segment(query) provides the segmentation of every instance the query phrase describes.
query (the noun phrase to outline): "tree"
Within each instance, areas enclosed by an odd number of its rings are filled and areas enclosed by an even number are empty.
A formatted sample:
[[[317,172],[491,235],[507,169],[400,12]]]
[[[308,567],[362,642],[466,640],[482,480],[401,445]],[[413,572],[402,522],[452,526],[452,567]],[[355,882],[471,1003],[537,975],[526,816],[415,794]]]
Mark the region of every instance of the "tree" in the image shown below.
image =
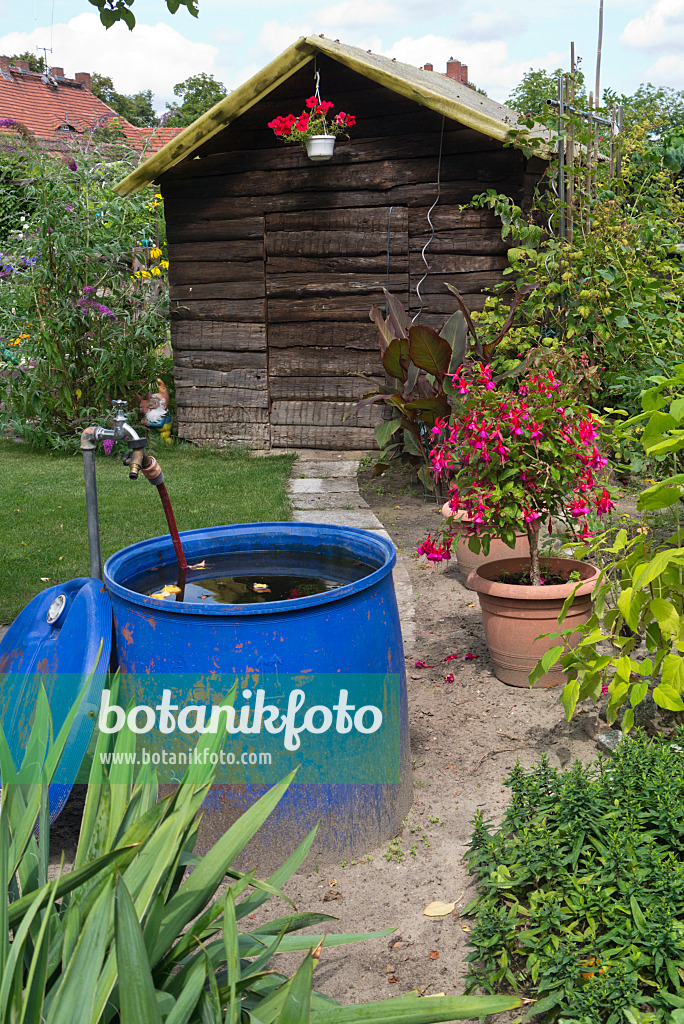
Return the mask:
[[[556,100],[558,96],[558,77],[567,73],[559,68],[552,72],[530,68],[524,75],[522,80],[513,90],[505,103],[521,114],[529,114],[537,120],[544,121],[548,99]],[[575,82],[575,102],[583,108],[587,105],[586,91],[582,72],[577,71]]]
[[[156,125],[158,118],[152,103],[152,90],[147,90],[131,95],[124,95],[117,92],[110,77],[93,73],[91,77],[91,91],[105,103],[114,109],[117,113],[131,124],[140,127]]]
[[[11,55],[9,59],[11,64],[16,64],[17,61],[24,61],[28,62],[30,72],[43,73],[48,70],[44,56],[38,56],[30,51],[26,51],[19,54]]]
[[[170,115],[166,122],[170,126],[185,127],[191,124],[200,116],[225,97],[226,91],[224,84],[216,80],[212,75],[202,72],[174,86],[174,94],[182,99],[181,105],[166,105]]]
[[[135,0],[89,0],[90,3],[98,9],[101,23],[107,28],[122,20],[131,31],[137,23],[131,8]],[[172,14],[176,13],[182,5],[193,17],[197,17],[199,12],[197,0],[165,0],[168,11]]]
[[[669,134],[684,135],[684,91],[663,87],[657,87],[650,83],[641,84],[633,95],[620,94],[609,88],[604,89],[603,100],[604,107],[614,104],[623,106],[623,125],[626,130],[630,130],[641,121],[649,124],[654,136],[660,139]]]

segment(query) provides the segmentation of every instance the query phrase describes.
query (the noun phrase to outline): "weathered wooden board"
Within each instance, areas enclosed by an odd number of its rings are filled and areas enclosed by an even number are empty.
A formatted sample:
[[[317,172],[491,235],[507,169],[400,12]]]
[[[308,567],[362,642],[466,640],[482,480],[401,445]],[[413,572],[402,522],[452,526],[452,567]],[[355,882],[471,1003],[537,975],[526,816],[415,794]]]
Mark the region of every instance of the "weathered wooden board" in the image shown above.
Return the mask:
[[[228,371],[243,368],[251,368],[266,369],[267,363],[267,355],[264,350],[251,352],[247,351],[232,352],[228,351],[212,351],[192,350],[188,352],[175,352],[174,357],[174,364],[176,368],[191,371],[198,369],[206,369]]]
[[[462,293],[475,293],[481,290],[490,290],[502,281],[502,275],[499,270],[468,273],[450,274],[430,273],[420,286],[421,294],[430,298],[427,305],[435,311],[444,307],[434,305],[433,298],[437,296],[446,296],[450,295],[445,283],[447,282],[453,285]],[[423,274],[416,273],[411,282],[414,295],[415,293],[415,286]]]
[[[440,300],[436,303],[434,295],[430,299],[429,307],[425,308],[416,322],[422,323],[440,330],[450,315],[456,311],[457,306],[453,297],[449,295],[446,301]],[[483,310],[487,297],[487,293],[465,294],[462,297],[469,310]],[[413,292],[410,311],[413,315],[418,310],[420,303]]]
[[[386,382],[384,376],[373,376],[373,384],[358,377],[294,376],[285,377],[269,376],[269,393],[272,401],[279,400],[303,401],[326,400],[359,400],[373,390],[373,385]]]
[[[269,447],[270,429],[268,424],[244,424],[230,423],[224,424],[202,423],[179,423],[178,429],[179,437],[185,440],[211,442],[223,441],[227,444],[243,444],[251,446],[263,447]]]
[[[298,349],[272,349],[269,355],[269,375],[274,376],[329,376],[338,375],[342,377],[351,372],[357,372],[378,375],[381,365],[379,352],[367,352],[350,350],[343,354],[339,348],[321,349],[310,347]]]
[[[333,322],[320,324],[303,323],[289,324],[270,324],[268,332],[270,350],[305,346],[332,347],[378,352],[377,329],[369,320],[367,324],[359,323],[350,324]]]
[[[400,207],[393,209],[390,220],[389,208],[385,210],[374,207],[352,209],[321,209],[268,214],[265,221],[266,232],[297,233],[313,231],[317,233],[328,232],[378,233],[386,239],[388,223],[397,231],[405,231],[408,224],[408,210]]]
[[[177,388],[189,387],[193,386],[200,389],[205,387],[216,388],[222,387],[243,389],[266,390],[267,384],[267,375],[265,370],[249,368],[243,368],[227,371],[200,369],[191,369],[184,367],[176,367],[174,373]]]
[[[268,256],[266,267],[269,275],[284,273],[327,273],[331,274],[344,273],[366,273],[387,274],[387,260],[386,251],[373,256],[352,255],[348,256],[334,256],[327,254],[308,257],[286,256]],[[407,273],[409,265],[408,254],[404,252],[391,254],[391,273]]]
[[[210,215],[205,217],[199,204],[195,203],[194,211],[189,217],[182,200],[165,201],[167,224],[167,237],[169,246],[174,246],[174,252],[180,252],[180,258],[193,259],[191,247],[200,246],[199,255],[201,259],[208,260],[215,246],[225,243],[234,243],[235,225],[255,220],[263,224],[263,216],[255,216],[257,209],[253,201],[246,197],[233,202],[231,211],[220,217]],[[263,238],[263,226],[259,237]]]
[[[320,297],[303,300],[269,299],[268,308],[269,323],[313,322],[334,321],[367,323],[370,306],[374,304],[382,305],[384,298],[382,291],[377,293],[369,293],[365,295]],[[395,289],[395,293],[402,302],[407,302],[408,296],[406,292]]]
[[[189,261],[195,264],[215,262],[225,263],[253,261],[257,263],[261,262],[263,258],[263,218],[253,218],[261,224],[262,235],[257,238],[234,239],[208,242],[169,242],[168,248],[170,262],[175,264]],[[223,221],[222,223],[235,223],[232,221]]]
[[[170,317],[182,320],[205,320],[216,321],[225,320],[232,323],[238,322],[263,323],[265,312],[265,305],[264,300],[256,299],[233,300],[223,299],[216,299],[196,300],[170,300]]]
[[[312,300],[322,297],[345,296],[372,296],[374,301],[383,301],[383,289],[388,281],[385,274],[366,275],[362,274],[333,274],[317,273],[299,273],[268,275],[266,284],[269,301],[269,313],[271,312],[273,300],[281,298]],[[393,292],[405,291],[407,284],[407,274],[389,274],[389,290]]]
[[[239,281],[225,280],[230,274],[230,264],[225,269],[224,280],[186,284],[171,284],[169,292],[171,302],[177,301],[181,303],[187,300],[218,299],[254,299],[263,298],[265,291],[264,278],[248,281]]]
[[[214,322],[210,321],[193,322],[171,320],[171,338],[174,351],[183,352],[188,350],[243,351],[266,350],[266,327],[264,323],[256,324]]]
[[[189,386],[176,386],[176,407],[219,407],[223,408],[227,406],[258,408],[268,409],[269,403],[267,391],[236,387],[232,388],[221,387]]]
[[[371,427],[382,421],[382,411],[373,405],[356,412],[356,402],[315,401],[274,401],[271,410],[271,426],[296,426],[303,425],[335,427],[344,425],[352,427]]]
[[[490,270],[501,271],[509,264],[505,254],[495,254],[475,255],[459,253],[449,254],[435,253],[429,248],[425,255],[428,262],[430,276],[437,274],[446,275],[454,273],[469,273]],[[410,263],[411,278],[421,277],[425,270],[425,265],[420,253],[411,253]]]
[[[228,398],[223,406],[182,405],[178,407],[178,416],[184,423],[216,423],[220,424],[239,423],[250,423],[259,424],[268,423],[269,419],[268,407],[259,408],[252,406],[240,406],[228,404]],[[230,396],[230,391],[225,392]]]
[[[307,256],[348,255],[374,255],[387,252],[388,247],[391,254],[403,254],[406,250],[406,225],[392,223],[388,234],[388,223],[385,215],[385,223],[381,228],[367,231],[319,229],[296,231],[272,231],[267,224],[266,247],[268,260],[273,256]]]
[[[378,447],[373,428],[342,426],[333,428],[303,425],[297,426],[274,426],[270,427],[271,445],[275,448],[308,448],[340,450],[372,450]]]
[[[467,209],[463,210],[454,205],[446,203],[441,199],[439,204],[430,215],[436,232],[494,228],[500,232],[501,228],[501,223],[498,217],[490,210]],[[423,204],[423,206],[409,209],[409,235],[413,236],[426,233],[427,215],[431,204]]]
[[[508,252],[509,243],[503,240],[498,232],[493,230],[483,231],[446,231],[436,235],[430,240],[429,234],[413,235],[409,237],[409,244],[411,256],[415,254],[419,256],[428,241],[430,242],[425,254],[481,254],[502,255]]]
[[[264,270],[263,257],[258,260],[246,262],[228,260],[221,262],[183,261],[177,262],[171,261],[169,269],[169,285],[189,285],[212,282],[263,282],[264,276]]]

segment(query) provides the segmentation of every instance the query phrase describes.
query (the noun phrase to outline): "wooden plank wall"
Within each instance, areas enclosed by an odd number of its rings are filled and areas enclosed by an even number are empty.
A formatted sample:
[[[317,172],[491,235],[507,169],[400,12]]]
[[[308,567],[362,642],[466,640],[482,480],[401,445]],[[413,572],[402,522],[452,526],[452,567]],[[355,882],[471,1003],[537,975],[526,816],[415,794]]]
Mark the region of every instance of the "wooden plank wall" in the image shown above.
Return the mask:
[[[172,337],[176,362],[179,432],[187,438],[312,447],[368,447],[374,438],[371,417],[342,421],[365,385],[349,371],[381,375],[374,328],[368,321],[369,306],[380,298],[386,272],[386,226],[390,206],[394,225],[390,248],[390,286],[418,312],[415,288],[425,269],[420,253],[430,233],[426,215],[435,198],[442,117],[372,83],[330,59],[318,57],[322,95],[358,118],[350,141],[338,141],[332,162],[313,165],[298,147],[283,145],[266,126],[275,115],[298,111],[313,90],[313,66],[300,71],[162,179],[171,266]],[[522,154],[450,121],[444,126],[439,203],[432,216],[436,231],[428,251],[429,275],[422,287],[424,310],[419,320],[439,326],[456,307],[443,281],[456,283],[471,308],[481,308],[487,290],[500,280],[507,249],[494,216],[458,208],[475,194],[492,187],[524,203],[541,168],[527,166]]]

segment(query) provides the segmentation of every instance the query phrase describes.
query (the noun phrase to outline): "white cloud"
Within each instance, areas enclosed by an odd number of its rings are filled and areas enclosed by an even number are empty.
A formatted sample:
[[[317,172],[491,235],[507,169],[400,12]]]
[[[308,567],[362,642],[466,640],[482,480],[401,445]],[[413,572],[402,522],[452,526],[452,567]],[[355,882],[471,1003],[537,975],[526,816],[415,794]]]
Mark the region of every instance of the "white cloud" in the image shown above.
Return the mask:
[[[378,24],[382,25],[395,16],[395,9],[382,0],[345,0],[343,2],[318,9],[316,13],[317,20],[323,28],[345,29]]]
[[[684,45],[684,0],[657,0],[642,16],[632,19],[626,26],[621,37],[621,42],[638,49],[671,49]]]
[[[71,77],[78,71],[94,71],[112,78],[117,91],[128,94],[152,88],[158,109],[163,109],[167,101],[173,99],[173,85],[201,71],[212,73],[219,50],[216,46],[191,41],[162,21],[154,25],[138,23],[132,33],[121,23],[105,31],[95,13],[84,12],[62,24],[55,24],[52,30],[52,53],[49,58],[51,65],[64,67],[66,76]],[[0,37],[0,53],[9,54],[32,50],[50,38],[50,28],[37,28],[30,32],[13,32]]]
[[[684,88],[684,55],[670,55],[660,57],[651,67],[647,69],[643,77],[644,81],[655,82],[659,85],[672,87],[678,89]]]

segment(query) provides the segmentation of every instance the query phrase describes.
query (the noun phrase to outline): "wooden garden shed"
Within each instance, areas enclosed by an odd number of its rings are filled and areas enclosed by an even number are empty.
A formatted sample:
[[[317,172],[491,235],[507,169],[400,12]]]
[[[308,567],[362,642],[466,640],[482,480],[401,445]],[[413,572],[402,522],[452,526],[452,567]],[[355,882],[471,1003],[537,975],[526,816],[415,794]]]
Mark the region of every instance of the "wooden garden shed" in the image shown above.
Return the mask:
[[[455,283],[472,308],[480,308],[507,262],[498,222],[490,213],[459,209],[474,196],[491,187],[526,205],[546,165],[502,144],[518,115],[462,83],[434,71],[419,69],[321,37],[302,38],[141,165],[116,187],[122,196],[156,180],[164,197],[170,264],[171,335],[174,354],[178,430],[181,437],[203,443],[247,443],[256,448],[366,449],[375,446],[376,407],[354,414],[355,401],[369,388],[354,372],[382,379],[375,327],[369,321],[370,305],[383,303],[383,286],[398,295],[415,314],[421,307],[416,286],[426,271],[422,253],[431,233],[427,215],[433,205],[434,236],[425,253],[430,272],[420,288],[423,302],[419,321],[438,327],[456,307],[444,281]],[[319,71],[321,96],[357,118],[349,141],[339,139],[331,162],[313,164],[298,146],[284,145],[266,125],[279,114],[298,113],[314,90],[314,72]]]

